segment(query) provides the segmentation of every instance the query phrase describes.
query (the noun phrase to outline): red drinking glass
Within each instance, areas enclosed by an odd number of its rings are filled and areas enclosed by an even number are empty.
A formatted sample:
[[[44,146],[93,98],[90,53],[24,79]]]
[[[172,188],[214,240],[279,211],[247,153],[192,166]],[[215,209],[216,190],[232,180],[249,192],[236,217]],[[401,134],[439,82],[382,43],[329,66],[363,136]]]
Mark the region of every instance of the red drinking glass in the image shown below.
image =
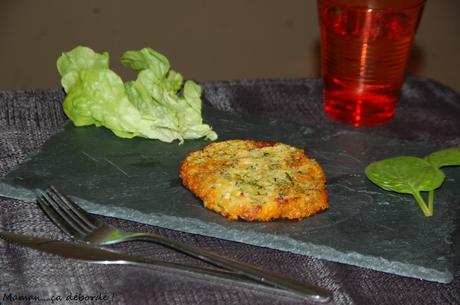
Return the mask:
[[[425,0],[318,0],[318,11],[321,35],[321,71],[324,84],[324,109],[327,115],[332,119],[356,126],[368,126],[381,124],[389,120],[393,117],[399,97],[412,44],[424,8]]]

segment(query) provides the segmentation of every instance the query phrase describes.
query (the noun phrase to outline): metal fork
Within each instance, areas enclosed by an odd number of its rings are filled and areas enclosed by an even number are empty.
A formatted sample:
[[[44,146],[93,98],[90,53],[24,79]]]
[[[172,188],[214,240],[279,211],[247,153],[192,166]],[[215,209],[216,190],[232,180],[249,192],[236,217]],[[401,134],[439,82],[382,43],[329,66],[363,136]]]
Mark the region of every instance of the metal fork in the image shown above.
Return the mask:
[[[273,272],[260,269],[252,265],[244,263],[189,245],[174,240],[154,233],[138,232],[127,232],[116,228],[103,222],[85,211],[69,198],[60,193],[54,186],[52,186],[44,191],[37,190],[38,197],[37,202],[49,218],[63,231],[72,237],[74,240],[93,245],[104,245],[136,240],[148,241],[163,245],[222,268],[228,269],[261,283],[266,284],[300,294],[308,299],[320,302],[326,302],[330,300],[332,295],[329,290],[314,285],[301,282],[296,280]]]

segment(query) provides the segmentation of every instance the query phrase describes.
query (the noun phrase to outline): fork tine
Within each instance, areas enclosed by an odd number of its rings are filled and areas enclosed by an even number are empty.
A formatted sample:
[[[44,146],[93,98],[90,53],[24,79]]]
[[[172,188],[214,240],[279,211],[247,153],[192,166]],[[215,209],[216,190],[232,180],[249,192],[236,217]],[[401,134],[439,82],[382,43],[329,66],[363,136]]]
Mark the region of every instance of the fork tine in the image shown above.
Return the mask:
[[[64,232],[73,237],[77,237],[78,238],[82,236],[83,236],[83,232],[77,228],[76,228],[72,226],[52,208],[48,202],[40,194],[38,198],[37,197],[37,202],[40,207],[44,212],[52,221],[52,222]]]
[[[91,227],[92,229],[96,229],[100,224],[100,221],[95,217],[90,214],[81,208],[72,200],[60,192],[53,186],[52,184],[48,190],[48,191],[52,192],[59,200],[61,202],[77,216],[87,225]]]
[[[72,225],[81,229],[84,233],[89,233],[94,229],[94,225],[88,225],[86,221],[83,220],[70,209],[68,207],[65,202],[64,202],[58,197],[54,194],[53,194],[49,189],[45,191],[46,197],[50,202],[55,211],[61,215]]]
[[[53,209],[53,210],[56,214],[60,216],[62,222],[66,222],[68,226],[72,227],[74,230],[81,234],[85,234],[90,231],[91,231],[91,228],[85,227],[86,226],[74,216],[66,211],[62,206],[61,207],[57,201],[46,192],[41,192],[41,199],[47,204],[49,208]]]

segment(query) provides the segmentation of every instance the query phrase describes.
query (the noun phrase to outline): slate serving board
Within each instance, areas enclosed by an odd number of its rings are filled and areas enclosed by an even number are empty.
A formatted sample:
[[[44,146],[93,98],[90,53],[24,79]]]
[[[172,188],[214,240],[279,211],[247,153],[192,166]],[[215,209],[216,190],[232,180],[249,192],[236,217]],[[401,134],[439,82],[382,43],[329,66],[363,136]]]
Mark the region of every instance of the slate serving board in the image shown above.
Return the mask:
[[[232,139],[254,139],[279,141],[302,148],[322,165],[326,173],[330,208],[326,211],[310,218],[294,222],[282,220],[266,223],[232,222],[202,207],[201,202],[182,186],[178,176],[179,163],[189,151],[198,149],[208,143],[202,140],[187,141],[182,145],[142,139],[120,139],[104,128],[89,127],[76,128],[69,124],[47,141],[39,150],[0,181],[0,195],[18,199],[33,200],[35,188],[45,188],[52,184],[71,196],[89,211],[103,215],[121,218],[181,231],[216,237],[320,258],[410,277],[445,283],[453,279],[458,257],[460,192],[457,187],[460,180],[460,171],[447,169],[447,179],[441,189],[435,192],[435,216],[425,218],[411,196],[383,191],[369,182],[362,172],[369,162],[399,155],[424,156],[438,149],[411,142],[385,138],[353,129],[332,130],[224,112],[204,107],[205,121],[211,124],[220,136],[219,140]]]

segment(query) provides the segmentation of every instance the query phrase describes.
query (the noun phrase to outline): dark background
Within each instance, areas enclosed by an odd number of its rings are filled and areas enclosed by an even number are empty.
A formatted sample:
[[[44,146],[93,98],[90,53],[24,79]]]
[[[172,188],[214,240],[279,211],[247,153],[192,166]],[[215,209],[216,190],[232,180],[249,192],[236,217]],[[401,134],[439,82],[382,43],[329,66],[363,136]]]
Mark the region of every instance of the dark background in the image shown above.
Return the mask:
[[[97,51],[108,51],[111,55],[113,69],[126,78],[132,77],[119,63],[119,57],[123,51],[149,46],[163,53],[171,60],[173,68],[183,73],[186,78],[198,80],[248,79],[287,77],[315,77],[319,75],[319,34],[316,11],[316,0],[234,0],[230,1],[214,0],[134,0],[130,1],[114,0],[0,0],[0,90],[35,88],[51,88],[59,86],[59,76],[55,67],[56,60],[62,51],[67,51],[79,44],[90,46]],[[460,0],[428,0],[415,42],[409,67],[409,74],[422,75],[440,82],[460,91],[459,63],[460,45]]]

